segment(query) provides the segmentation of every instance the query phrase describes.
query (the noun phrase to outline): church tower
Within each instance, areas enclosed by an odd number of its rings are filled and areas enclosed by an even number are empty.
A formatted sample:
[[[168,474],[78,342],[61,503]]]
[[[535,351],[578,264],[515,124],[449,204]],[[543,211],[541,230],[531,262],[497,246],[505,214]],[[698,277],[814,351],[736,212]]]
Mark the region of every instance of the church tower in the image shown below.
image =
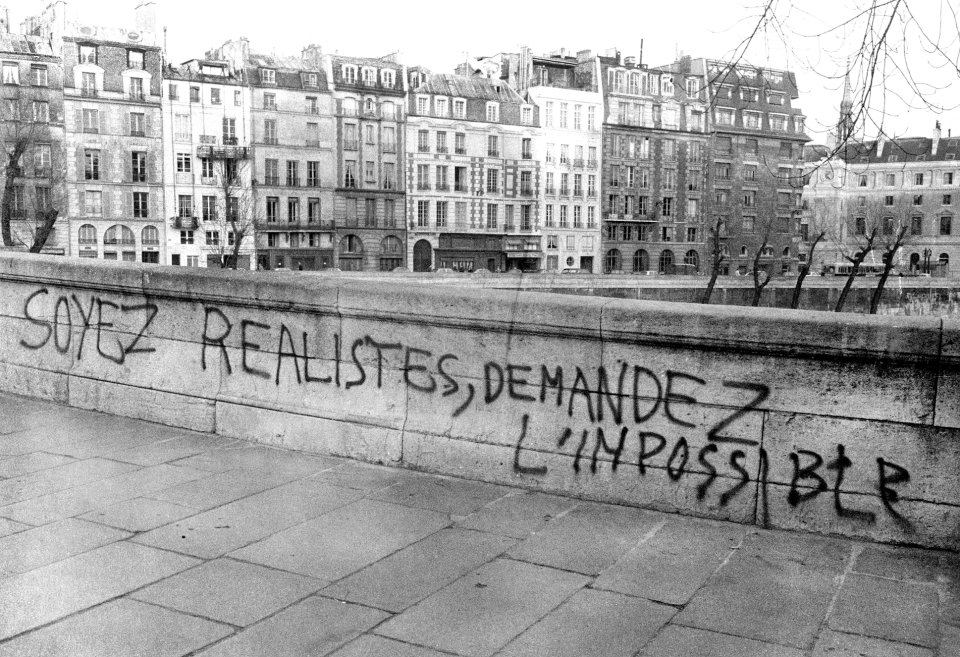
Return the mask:
[[[852,87],[850,82],[849,67],[846,73],[843,97],[840,107],[840,117],[837,126],[837,144],[843,144],[852,139],[855,127],[853,116],[853,98]]]

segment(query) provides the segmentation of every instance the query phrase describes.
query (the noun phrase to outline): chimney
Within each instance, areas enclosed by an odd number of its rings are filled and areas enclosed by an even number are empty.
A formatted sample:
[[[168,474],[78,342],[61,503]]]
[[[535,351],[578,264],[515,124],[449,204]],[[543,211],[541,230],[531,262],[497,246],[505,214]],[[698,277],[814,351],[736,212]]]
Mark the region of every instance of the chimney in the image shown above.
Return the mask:
[[[591,60],[593,55],[591,50],[582,50],[577,52],[577,59],[579,63]]]
[[[306,63],[313,67],[318,69],[322,67],[322,47],[315,44],[311,44],[302,48],[301,59]]]
[[[939,143],[941,136],[941,125],[939,121],[935,121],[935,127],[933,132],[932,145],[932,155],[936,155],[937,153]]]
[[[883,151],[886,143],[885,135],[881,133],[878,137],[877,144],[877,157],[881,157],[883,155]]]
[[[624,59],[624,64],[629,67],[633,67],[636,65],[636,61],[637,61],[635,56],[626,56]]]
[[[4,6],[0,6],[0,33],[10,33],[9,13],[9,9]]]
[[[150,0],[139,0],[139,4],[135,8],[136,29],[141,32],[145,32],[154,34],[156,25],[155,4]]]
[[[605,56],[609,58],[616,58],[618,65],[620,62],[620,53],[617,48],[613,47],[615,48],[610,48],[605,51]]]

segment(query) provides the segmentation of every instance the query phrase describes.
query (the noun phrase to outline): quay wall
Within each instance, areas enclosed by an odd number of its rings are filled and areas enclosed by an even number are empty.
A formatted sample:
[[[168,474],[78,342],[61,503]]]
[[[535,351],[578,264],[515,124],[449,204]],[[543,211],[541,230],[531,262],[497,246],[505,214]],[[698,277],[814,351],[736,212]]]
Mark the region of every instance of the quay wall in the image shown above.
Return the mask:
[[[338,276],[305,276],[295,272],[239,272],[79,260],[0,253],[0,389],[79,407],[267,444],[615,503],[766,526],[960,550],[960,320],[931,317],[874,316],[645,301],[445,286]]]

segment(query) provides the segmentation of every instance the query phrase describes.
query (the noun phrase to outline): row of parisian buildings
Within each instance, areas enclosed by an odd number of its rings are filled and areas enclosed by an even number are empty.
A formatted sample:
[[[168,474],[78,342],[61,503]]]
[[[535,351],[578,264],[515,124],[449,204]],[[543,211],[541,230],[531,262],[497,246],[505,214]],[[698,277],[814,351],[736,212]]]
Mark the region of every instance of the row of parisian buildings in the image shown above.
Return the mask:
[[[793,273],[807,259],[814,218],[803,200],[805,169],[823,153],[809,147],[793,73],[688,57],[654,69],[616,50],[534,55],[528,49],[465,61],[453,74],[434,74],[422,67],[401,65],[398,56],[348,57],[308,46],[296,58],[256,53],[242,37],[177,66],[166,63],[156,32],[154,4],[140,0],[132,29],[90,26],[68,19],[62,0],[24,22],[18,35],[0,27],[4,141],[28,131],[30,138],[4,204],[13,217],[14,237],[28,246],[42,210],[56,206],[61,215],[43,250],[73,256],[192,266],[218,266],[238,253],[237,267],[267,269],[556,271],[702,273],[708,268],[718,218],[726,274],[747,272],[759,251],[762,268]],[[872,157],[861,152],[834,165],[860,171],[888,161],[874,143]],[[924,219],[920,234],[943,243],[944,214]],[[942,165],[956,146],[940,144]],[[937,185],[956,184],[946,173],[936,175]],[[861,177],[843,177],[852,190]]]

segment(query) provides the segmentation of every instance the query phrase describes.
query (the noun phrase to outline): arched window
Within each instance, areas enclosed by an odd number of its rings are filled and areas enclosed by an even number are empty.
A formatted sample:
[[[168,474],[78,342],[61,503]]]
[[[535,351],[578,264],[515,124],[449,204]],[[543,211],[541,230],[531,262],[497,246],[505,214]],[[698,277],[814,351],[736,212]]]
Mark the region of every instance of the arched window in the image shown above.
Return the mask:
[[[730,257],[730,253],[728,245],[724,243],[724,244],[721,245],[721,254],[725,257]]]
[[[649,270],[649,254],[643,249],[638,249],[633,256],[633,272],[643,272]]]
[[[147,226],[143,228],[141,238],[142,244],[147,245],[159,245],[159,233],[156,227],[152,226]]]
[[[612,271],[621,269],[621,252],[617,249],[610,249],[605,256],[605,273],[611,273]]]
[[[403,243],[398,237],[392,236],[387,236],[382,240],[381,247],[381,254],[400,254],[403,250]]]
[[[949,264],[949,254],[945,252],[944,252],[939,255],[939,263],[944,266],[950,265]]]
[[[787,258],[791,257],[791,253],[790,248],[788,245],[786,248],[785,246],[782,252],[783,257],[787,257]]]
[[[375,104],[373,98],[366,98],[365,101],[364,111],[368,113],[373,113],[375,109]]]
[[[355,235],[345,235],[340,242],[340,251],[341,255],[363,255],[363,244],[360,238]]]
[[[743,257],[747,256],[747,247],[745,246],[741,246],[740,251],[740,256]]]
[[[660,254],[658,271],[661,273],[674,273],[674,265],[675,261],[674,254],[671,250],[665,250]]]
[[[920,263],[920,258],[921,258],[919,253],[914,252],[910,255],[909,260],[911,270],[915,269],[919,269]]]
[[[393,271],[395,268],[403,266],[403,258],[404,246],[402,240],[395,236],[387,236],[381,241],[380,268],[381,271]]]
[[[111,245],[119,243],[118,233],[120,226],[118,225],[114,225],[107,229],[104,234],[104,244],[107,244]]]
[[[693,266],[694,271],[699,272],[699,255],[697,251],[692,249],[687,251],[684,257],[684,264]]]
[[[363,255],[364,249],[362,241],[355,235],[346,235],[341,239],[340,243],[338,263],[339,268],[344,271],[359,271],[363,269]]]
[[[764,257],[773,257],[774,253],[774,251],[772,247],[768,245],[763,248],[761,254]]]
[[[78,236],[80,244],[97,244],[97,233],[96,229],[93,225],[87,224],[80,226]]]

